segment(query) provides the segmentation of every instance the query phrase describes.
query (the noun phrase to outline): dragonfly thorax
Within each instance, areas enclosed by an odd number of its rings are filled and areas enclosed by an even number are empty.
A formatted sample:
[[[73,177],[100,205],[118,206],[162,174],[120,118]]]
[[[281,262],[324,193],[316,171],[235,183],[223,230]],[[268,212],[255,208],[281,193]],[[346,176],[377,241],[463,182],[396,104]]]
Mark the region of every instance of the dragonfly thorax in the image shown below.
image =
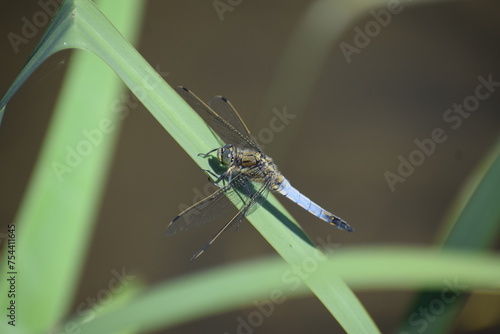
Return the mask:
[[[280,183],[282,178],[276,166],[273,162],[271,158],[267,156],[263,153],[257,150],[251,149],[242,149],[230,144],[224,146],[217,149],[217,157],[222,166],[229,168],[221,178],[225,178],[234,173],[242,173],[251,176],[252,180],[258,182],[264,182],[266,179],[274,181],[271,183]]]

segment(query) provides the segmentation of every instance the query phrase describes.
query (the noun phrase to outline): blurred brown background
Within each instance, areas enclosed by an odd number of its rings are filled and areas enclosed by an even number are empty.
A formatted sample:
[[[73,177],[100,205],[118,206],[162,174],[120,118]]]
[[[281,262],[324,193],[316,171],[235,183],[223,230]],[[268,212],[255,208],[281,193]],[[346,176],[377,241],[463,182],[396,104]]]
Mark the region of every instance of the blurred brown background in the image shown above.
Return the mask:
[[[493,1],[449,1],[417,6],[402,2],[404,9],[348,63],[340,48],[342,42],[353,44],[355,26],[363,29],[373,18],[369,12],[352,20],[333,45],[303,115],[291,122],[265,149],[293,185],[315,201],[347,220],[357,231],[353,234],[343,233],[328,226],[293,204],[282,201],[313,239],[329,237],[342,248],[369,245],[433,245],[437,240],[444,217],[464,182],[498,137],[500,88],[454,131],[443,120],[444,112],[474,93],[480,75],[500,82],[500,3]],[[163,234],[167,224],[178,212],[179,204],[192,204],[195,188],[202,190],[207,178],[147,111],[139,104],[125,119],[80,285],[74,307],[107,285],[113,270],[125,269],[150,285],[204,269],[274,254],[272,249],[247,221],[236,233],[228,232],[205,254],[194,263],[188,259],[218,228],[219,222],[168,238]],[[266,126],[274,115],[271,108],[298,113],[286,98],[268,96],[271,83],[295,28],[313,1],[243,1],[220,19],[211,1],[149,1],[138,50],[156,70],[169,73],[165,80],[172,86],[185,85],[205,100],[220,94],[230,99],[254,133]],[[10,103],[0,131],[0,223],[3,228],[14,219],[39,151],[71,52],[64,52],[50,58],[21,89]],[[312,297],[286,301],[254,332],[333,333],[343,331],[318,300]],[[6,36],[8,32],[20,32],[23,16],[30,17],[41,9],[35,1],[10,3],[0,12],[1,66],[0,91],[2,96],[38,42],[44,27],[15,53]],[[363,291],[358,296],[383,332],[396,331],[412,300],[412,292],[388,291]],[[436,127],[444,128],[448,137],[404,183],[398,183],[392,193],[384,177],[386,171],[397,172],[399,154],[406,157],[416,148],[414,140],[428,138]],[[466,322],[480,314],[488,320],[500,313],[500,299],[472,297],[456,328],[456,333],[477,332],[492,333],[500,330],[500,320],[483,328],[480,321]],[[242,307],[231,312],[172,328],[158,333],[236,333],[237,317],[245,318],[255,307]],[[291,96],[301,94],[300,83],[292,82],[282,89]]]

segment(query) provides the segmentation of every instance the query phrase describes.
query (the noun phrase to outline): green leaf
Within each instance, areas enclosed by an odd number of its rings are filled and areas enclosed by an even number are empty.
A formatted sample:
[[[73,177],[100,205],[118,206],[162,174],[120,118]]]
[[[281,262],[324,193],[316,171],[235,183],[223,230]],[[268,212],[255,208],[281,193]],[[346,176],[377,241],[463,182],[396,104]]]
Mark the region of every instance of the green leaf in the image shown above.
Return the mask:
[[[476,169],[466,184],[451,210],[446,220],[445,229],[440,241],[441,247],[446,250],[453,249],[466,249],[476,251],[485,251],[492,247],[497,239],[500,231],[500,189],[498,185],[500,181],[500,140],[498,140],[494,147]],[[464,296],[459,296],[454,302],[445,304],[439,317],[425,325],[427,333],[442,333],[450,330],[459,314],[465,303]],[[432,301],[440,298],[439,293],[425,291],[420,293],[409,312],[407,319],[421,308],[427,308]],[[414,333],[421,328],[412,326],[408,321],[404,321],[401,329],[409,333]]]
[[[0,332],[17,331],[23,333],[46,332],[58,323],[68,312],[80,274],[95,219],[120,123],[112,107],[124,86],[102,61],[89,53],[77,52],[68,69],[66,79],[24,199],[15,220],[16,225],[16,293],[15,299],[17,318],[16,327],[9,326],[4,319],[0,323]],[[76,18],[79,14],[81,1],[67,1],[63,5],[29,61],[0,103],[2,109],[14,93],[43,60],[52,54],[66,47],[70,39],[74,44],[82,40],[78,35],[79,25]],[[134,39],[137,34],[142,2],[129,1],[104,1],[103,8],[128,37]],[[4,311],[10,301],[3,292],[0,296],[0,304]],[[1,280],[5,283],[6,267],[4,263],[1,273]]]
[[[91,322],[81,323],[81,332],[97,333],[108,333],[126,328],[130,329],[151,330],[172,326],[225,311],[246,304],[268,318],[286,300],[311,293],[302,279],[306,277],[311,281],[332,281],[331,277],[339,275],[353,288],[364,289],[396,289],[427,288],[442,289],[444,285],[453,288],[459,293],[476,289],[498,289],[500,282],[500,257],[459,253],[446,253],[414,248],[366,248],[362,249],[340,251],[329,258],[315,257],[299,268],[291,266],[276,258],[261,259],[245,263],[227,266],[188,276],[160,285],[147,291],[130,303],[98,317]],[[269,314],[265,315],[256,305],[264,305]],[[228,325],[235,327],[239,324],[236,320]],[[346,300],[344,304],[347,308],[350,301]],[[79,318],[71,321],[78,322]]]

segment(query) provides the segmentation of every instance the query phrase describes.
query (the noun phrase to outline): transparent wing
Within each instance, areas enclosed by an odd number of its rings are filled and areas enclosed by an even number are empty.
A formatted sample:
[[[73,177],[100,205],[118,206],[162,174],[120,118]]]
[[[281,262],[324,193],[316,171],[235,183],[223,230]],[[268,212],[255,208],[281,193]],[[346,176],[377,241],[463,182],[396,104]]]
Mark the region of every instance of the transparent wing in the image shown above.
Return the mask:
[[[208,248],[223,232],[229,228],[234,224],[239,224],[244,217],[254,211],[260,205],[256,205],[262,202],[268,194],[269,188],[269,182],[261,184],[259,188],[249,199],[249,200],[239,212],[218,231],[205,245],[192,256],[191,260],[195,259],[208,249]]]
[[[254,141],[250,138],[248,130],[232,106],[227,102],[226,106],[222,103],[225,99],[215,103],[218,107],[221,106],[222,111],[231,114],[230,110],[234,110],[235,116],[229,116],[229,121],[235,121],[235,124],[231,124],[218,114],[202,101],[198,97],[185,87],[180,86],[175,89],[181,97],[190,105],[215,132],[225,144],[231,144],[241,148],[252,148],[260,151],[260,149]]]
[[[248,128],[234,107],[225,97],[221,96],[215,96],[207,103],[218,115],[224,119],[243,135],[247,137],[247,141],[249,141],[253,143],[252,147],[260,151],[261,151],[258,145],[253,139]]]
[[[235,204],[238,211],[238,217],[237,221],[240,222],[244,216],[252,212],[258,207],[257,203],[267,195],[266,189],[262,189],[263,185],[251,182],[247,174],[239,174],[234,176],[231,182],[204,199],[185,210],[172,220],[168,226],[166,232],[169,235],[184,231],[196,226],[207,223],[222,215],[226,214]]]

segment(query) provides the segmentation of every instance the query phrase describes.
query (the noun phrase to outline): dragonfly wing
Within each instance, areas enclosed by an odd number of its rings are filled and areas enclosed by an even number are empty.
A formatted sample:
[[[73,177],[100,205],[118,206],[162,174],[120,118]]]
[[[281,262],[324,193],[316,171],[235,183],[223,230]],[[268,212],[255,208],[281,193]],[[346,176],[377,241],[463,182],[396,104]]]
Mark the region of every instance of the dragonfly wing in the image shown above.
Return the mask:
[[[266,184],[262,184],[251,198],[250,198],[249,202],[245,208],[241,210],[245,216],[249,215],[261,206],[262,202],[264,202],[269,192],[270,187]]]
[[[212,194],[182,212],[171,221],[167,228],[166,233],[168,235],[174,234],[208,222],[216,218],[225,212],[231,205],[229,198],[224,194],[226,193],[223,187]]]
[[[232,178],[231,183],[223,186],[212,194],[195,204],[185,210],[172,220],[168,226],[166,232],[167,235],[175,234],[209,222],[225,214],[236,205],[237,210],[243,209],[254,193],[253,187],[251,183],[244,174],[238,174]]]
[[[186,101],[215,132],[225,144],[231,144],[243,148],[256,148],[253,140],[238,130],[239,124],[235,127],[219,115],[187,88],[180,86],[176,88],[177,93]]]
[[[239,114],[234,107],[225,97],[221,96],[215,96],[207,103],[218,115],[224,119],[243,135],[247,138],[249,142],[251,141],[254,149],[261,151],[257,143],[253,140],[249,130],[245,123],[243,121]]]
[[[259,186],[258,190],[253,193],[253,194],[239,212],[217,232],[205,245],[192,256],[191,260],[195,259],[208,249],[209,246],[215,242],[215,241],[222,233],[235,224],[239,225],[244,217],[254,211],[265,198],[269,191],[269,183],[264,183]]]

